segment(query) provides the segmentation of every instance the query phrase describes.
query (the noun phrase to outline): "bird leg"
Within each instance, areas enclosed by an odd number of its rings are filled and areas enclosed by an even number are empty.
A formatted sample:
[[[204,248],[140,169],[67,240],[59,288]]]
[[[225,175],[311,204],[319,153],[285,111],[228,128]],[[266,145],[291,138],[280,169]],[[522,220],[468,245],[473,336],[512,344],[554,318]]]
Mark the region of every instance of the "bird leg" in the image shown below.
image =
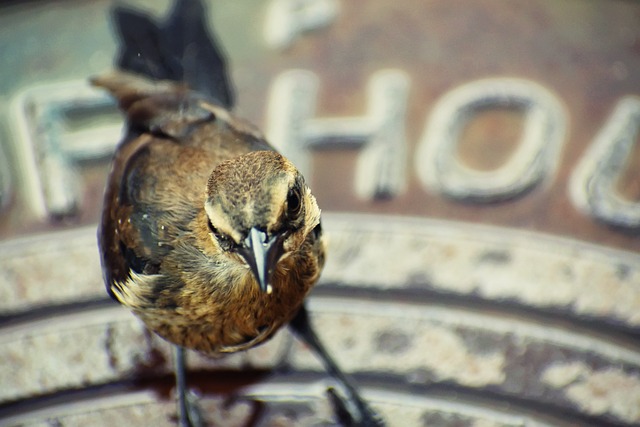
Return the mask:
[[[186,383],[186,369],[185,350],[183,347],[174,345],[174,357],[175,371],[178,399],[178,414],[180,427],[204,427],[205,425],[202,413],[197,402],[197,398],[188,389]]]
[[[382,418],[375,412],[368,405],[360,395],[357,389],[343,373],[329,354],[319,339],[311,325],[307,309],[304,304],[289,325],[296,335],[313,350],[315,354],[319,357],[329,375],[335,379],[343,388],[346,394],[346,400],[341,399],[336,393],[330,391],[332,403],[337,412],[342,414],[343,423],[348,426],[359,427],[383,427],[386,425]]]

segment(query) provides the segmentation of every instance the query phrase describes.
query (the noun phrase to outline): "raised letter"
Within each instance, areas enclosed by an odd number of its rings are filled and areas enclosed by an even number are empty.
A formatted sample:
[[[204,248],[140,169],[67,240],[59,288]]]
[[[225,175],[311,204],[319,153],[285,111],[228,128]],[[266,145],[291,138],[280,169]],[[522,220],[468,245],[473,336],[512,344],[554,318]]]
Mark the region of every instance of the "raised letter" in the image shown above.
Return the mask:
[[[640,203],[627,200],[620,195],[616,188],[616,183],[624,169],[629,156],[640,132],[640,99],[636,97],[625,97],[616,106],[610,118],[602,129],[597,135],[576,168],[571,178],[569,190],[571,198],[577,207],[586,214],[611,225],[632,228],[640,228]]]
[[[556,167],[565,129],[565,114],[558,101],[549,91],[530,81],[517,79],[497,78],[471,82],[453,90],[440,99],[434,108],[417,151],[416,166],[419,178],[425,185],[451,198],[486,203],[512,198],[520,195],[551,175]],[[478,111],[490,108],[507,108],[522,112],[524,116],[524,127],[520,141],[511,157],[500,167],[491,171],[474,170],[461,163],[456,155],[460,135],[465,126]]]
[[[119,138],[122,125],[120,119],[105,123],[105,112],[115,112],[115,104],[107,95],[89,87],[85,81],[42,86],[28,89],[16,98],[12,106],[17,135],[19,141],[16,145],[19,165],[16,169],[22,171],[28,200],[32,208],[40,218],[61,218],[76,215],[82,195],[82,179],[77,170],[78,164],[83,161],[110,156]]]
[[[269,5],[266,16],[264,34],[267,44],[274,49],[283,49],[289,47],[300,33],[309,31],[329,25],[337,16],[339,8],[339,4],[337,0],[272,0]]]
[[[365,199],[391,197],[399,193],[404,187],[406,179],[406,160],[405,115],[409,81],[403,72],[395,70],[385,70],[375,73],[369,84],[368,93],[369,106],[365,116],[341,118],[314,118],[318,84],[318,79],[312,72],[293,70],[283,74],[276,79],[270,98],[267,134],[271,142],[293,161],[304,174],[310,175],[310,150],[331,147],[363,147],[356,167],[355,180],[356,194]]]

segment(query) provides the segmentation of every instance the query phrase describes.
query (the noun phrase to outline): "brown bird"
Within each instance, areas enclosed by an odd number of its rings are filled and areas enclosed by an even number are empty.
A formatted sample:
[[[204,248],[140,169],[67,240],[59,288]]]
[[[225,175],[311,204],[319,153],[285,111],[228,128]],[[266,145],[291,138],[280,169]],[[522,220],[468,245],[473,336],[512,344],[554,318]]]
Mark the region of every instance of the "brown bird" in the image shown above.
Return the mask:
[[[128,138],[117,149],[106,191],[100,238],[106,280],[114,297],[143,320],[148,327],[172,343],[213,355],[247,349],[265,340],[296,314],[307,294],[317,280],[324,262],[324,248],[321,233],[320,210],[303,177],[289,161],[270,147],[255,128],[186,89],[169,82],[153,83],[130,74],[116,73],[94,79],[93,83],[112,92],[126,113],[130,127],[141,132]]]
[[[182,426],[200,425],[198,410],[185,397],[184,347],[214,356],[248,349],[267,340],[286,323],[318,354],[330,374],[341,383],[347,394],[347,401],[334,400],[339,409],[348,413],[346,424],[369,426],[384,425],[331,360],[310,326],[303,301],[319,277],[325,258],[319,207],[304,179],[294,165],[270,146],[255,127],[231,114],[225,107],[232,103],[230,90],[211,89],[225,79],[198,78],[210,95],[191,90],[185,84],[167,80],[151,80],[142,75],[120,71],[92,79],[92,83],[110,91],[127,117],[127,134],[116,150],[105,193],[103,213],[98,234],[105,283],[111,296],[134,312],[148,328],[176,346],[176,372]],[[126,10],[116,12],[125,50],[120,66],[155,77],[179,79],[161,47],[170,44],[161,39],[162,32],[149,19]],[[169,22],[173,28],[189,28],[192,36],[209,41],[201,22],[191,22],[202,17],[198,1],[179,2]],[[140,49],[157,62],[138,63]],[[194,51],[194,40],[184,39],[190,49],[178,46],[178,52]],[[205,44],[197,59],[209,52],[214,59],[217,53]],[[140,31],[144,37],[126,35],[128,31]],[[155,40],[149,54],[148,38]]]

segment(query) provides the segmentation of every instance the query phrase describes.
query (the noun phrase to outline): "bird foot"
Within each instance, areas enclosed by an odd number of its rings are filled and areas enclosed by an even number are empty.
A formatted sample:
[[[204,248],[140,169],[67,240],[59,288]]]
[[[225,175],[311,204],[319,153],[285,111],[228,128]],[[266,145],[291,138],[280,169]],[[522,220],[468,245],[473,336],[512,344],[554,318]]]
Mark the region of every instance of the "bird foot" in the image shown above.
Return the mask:
[[[363,400],[355,401],[350,401],[337,392],[333,387],[328,387],[327,392],[336,417],[339,423],[345,427],[386,427],[386,423],[382,417],[371,409]]]
[[[179,402],[178,413],[180,427],[206,427],[207,425],[201,408],[198,401],[199,399],[195,392],[187,389],[183,397],[185,401]]]

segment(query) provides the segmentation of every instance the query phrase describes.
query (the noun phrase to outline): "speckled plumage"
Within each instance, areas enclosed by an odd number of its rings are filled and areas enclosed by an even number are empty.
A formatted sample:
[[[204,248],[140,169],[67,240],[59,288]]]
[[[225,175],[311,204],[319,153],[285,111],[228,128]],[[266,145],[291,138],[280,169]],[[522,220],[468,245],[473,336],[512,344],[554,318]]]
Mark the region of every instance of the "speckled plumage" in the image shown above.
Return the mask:
[[[99,230],[99,241],[106,284],[111,295],[134,312],[151,329],[172,343],[211,355],[247,349],[265,340],[293,317],[318,278],[324,262],[324,252],[320,227],[320,211],[302,176],[288,160],[274,151],[253,126],[235,117],[223,108],[180,85],[168,82],[152,82],[134,75],[119,72],[94,79],[93,83],[110,91],[117,99],[128,120],[128,133],[117,149],[106,189],[103,215]],[[239,250],[252,228],[271,236],[280,236],[276,266],[271,277],[270,293],[260,289],[250,267]]]

